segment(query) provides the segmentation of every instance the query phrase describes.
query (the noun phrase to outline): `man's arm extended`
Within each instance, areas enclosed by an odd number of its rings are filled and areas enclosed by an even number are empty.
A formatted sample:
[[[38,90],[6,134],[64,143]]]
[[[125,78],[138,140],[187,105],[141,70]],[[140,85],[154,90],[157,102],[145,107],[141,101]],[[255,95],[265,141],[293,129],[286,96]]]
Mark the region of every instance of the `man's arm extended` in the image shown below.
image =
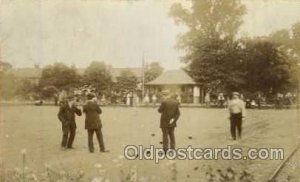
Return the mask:
[[[81,109],[77,108],[77,106],[73,106],[74,108],[75,113],[79,116],[83,115],[82,114]]]

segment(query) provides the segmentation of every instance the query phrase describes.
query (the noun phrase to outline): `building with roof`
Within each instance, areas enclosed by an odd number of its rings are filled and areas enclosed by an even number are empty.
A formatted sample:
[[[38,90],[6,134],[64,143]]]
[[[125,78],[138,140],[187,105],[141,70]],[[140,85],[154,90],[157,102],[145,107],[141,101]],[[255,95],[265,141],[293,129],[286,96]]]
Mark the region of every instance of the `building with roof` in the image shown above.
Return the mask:
[[[42,69],[38,67],[34,67],[30,68],[14,68],[8,71],[16,77],[26,79],[30,81],[35,84],[38,84],[40,79],[42,75]],[[121,75],[122,71],[128,70],[132,72],[135,76],[141,80],[143,71],[142,68],[111,68],[111,73],[112,79],[115,83],[118,77]],[[85,69],[86,68],[79,68],[77,69],[76,69],[78,74],[82,76],[84,75]]]
[[[9,69],[9,74],[10,73],[15,76],[15,77],[24,79],[28,80],[32,83],[37,85],[38,84],[42,74],[42,69],[38,68],[40,67],[35,67],[33,68],[14,68],[10,70]]]
[[[172,70],[166,71],[163,73],[158,77],[152,81],[149,82],[145,84],[146,88],[146,92],[149,94],[157,94],[163,91],[164,90],[168,90],[173,93],[175,93],[181,97],[183,103],[202,103],[204,99],[204,90],[199,83],[195,82],[193,78],[188,75],[184,70],[180,69],[178,70]]]

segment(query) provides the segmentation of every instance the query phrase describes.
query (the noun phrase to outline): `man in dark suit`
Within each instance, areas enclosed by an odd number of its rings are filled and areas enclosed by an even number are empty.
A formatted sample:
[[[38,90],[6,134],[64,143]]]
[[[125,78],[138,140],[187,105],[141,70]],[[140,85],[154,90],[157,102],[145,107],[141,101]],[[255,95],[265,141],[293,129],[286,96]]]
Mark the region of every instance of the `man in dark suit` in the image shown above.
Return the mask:
[[[65,149],[65,148],[69,148],[69,149],[73,148],[72,145],[75,137],[76,129],[75,115],[76,113],[79,117],[82,114],[80,109],[78,109],[76,104],[74,101],[74,97],[72,96],[68,96],[67,100],[62,101],[59,110],[58,115],[57,115],[62,124],[63,137],[62,138],[61,147]]]
[[[170,147],[171,149],[175,149],[175,141],[174,130],[176,126],[176,123],[180,115],[179,107],[179,103],[176,100],[176,95],[172,95],[168,94],[168,95],[164,101],[161,104],[158,110],[159,113],[161,113],[160,126],[163,136],[163,148],[166,153],[169,148],[169,137],[170,139]]]
[[[83,112],[84,112],[86,116],[85,121],[85,129],[87,130],[88,134],[88,142],[89,150],[92,154],[94,152],[93,137],[94,133],[96,133],[97,138],[100,148],[100,152],[107,152],[105,149],[102,132],[101,127],[102,129],[102,124],[99,116],[102,112],[101,108],[99,106],[94,99],[95,95],[91,93],[90,92],[87,96],[87,102],[83,107]]]

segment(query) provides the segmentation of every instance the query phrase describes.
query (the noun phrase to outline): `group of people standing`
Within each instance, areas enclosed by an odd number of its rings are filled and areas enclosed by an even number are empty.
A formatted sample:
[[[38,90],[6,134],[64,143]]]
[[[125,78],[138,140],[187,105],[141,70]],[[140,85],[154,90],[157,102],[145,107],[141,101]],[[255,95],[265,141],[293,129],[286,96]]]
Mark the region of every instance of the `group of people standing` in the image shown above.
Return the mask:
[[[285,106],[290,106],[294,104],[297,104],[297,98],[296,94],[292,94],[291,92],[287,92],[285,95],[281,93],[277,93],[276,97],[275,98],[275,108],[280,109],[281,109]]]
[[[219,108],[224,108],[227,101],[225,98],[224,94],[223,93],[219,93],[217,97],[217,101],[216,103]],[[210,107],[212,102],[211,99],[211,97],[210,92],[206,92],[205,96],[204,97],[205,106],[208,107]]]
[[[61,144],[62,149],[73,149],[73,142],[75,138],[76,130],[77,126],[75,120],[75,115],[82,116],[82,111],[78,107],[75,100],[75,96],[70,95],[62,100],[59,110],[58,114],[58,118],[62,125],[62,130],[63,134]],[[99,115],[103,112],[95,100],[95,95],[91,93],[86,95],[87,100],[83,107],[83,113],[85,113],[85,128],[88,134],[88,142],[89,150],[92,154],[94,152],[93,137],[94,133],[96,133],[97,138],[100,148],[100,152],[107,152],[104,144],[102,132],[102,125],[101,120]]]
[[[59,107],[58,117],[62,125],[62,132],[63,134],[61,144],[62,149],[73,149],[73,142],[75,138],[76,128],[75,115],[82,116],[82,110],[85,115],[85,128],[88,134],[88,144],[89,150],[92,154],[94,152],[93,137],[94,133],[96,134],[100,149],[100,152],[108,152],[105,148],[102,132],[102,125],[100,117],[102,111],[101,109],[95,100],[95,95],[90,92],[87,96],[87,102],[83,106],[83,110],[79,109],[76,103],[74,96],[69,96],[61,102],[60,109]],[[176,94],[172,94],[168,93],[164,98],[159,107],[158,111],[161,115],[160,122],[160,126],[162,133],[162,139],[163,148],[165,152],[169,149],[175,149],[175,136],[174,132],[180,115],[180,111],[179,108],[180,104],[176,98]],[[232,100],[229,101],[228,106],[229,111],[230,115],[230,130],[233,141],[241,137],[242,133],[242,122],[245,117],[245,104],[240,98],[240,94],[237,92],[233,92],[232,96]]]

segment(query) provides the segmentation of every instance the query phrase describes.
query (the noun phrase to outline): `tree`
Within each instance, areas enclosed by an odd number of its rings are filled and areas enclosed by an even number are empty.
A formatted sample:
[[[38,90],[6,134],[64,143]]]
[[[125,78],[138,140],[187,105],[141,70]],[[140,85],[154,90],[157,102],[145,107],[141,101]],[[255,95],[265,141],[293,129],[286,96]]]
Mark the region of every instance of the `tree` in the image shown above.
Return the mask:
[[[80,82],[81,78],[80,76],[75,69],[69,67],[62,63],[54,63],[56,64],[46,66],[42,71],[42,75],[40,80],[39,82],[39,86],[42,90],[45,87],[53,86],[60,90],[65,89],[67,90],[73,87],[77,87]]]
[[[38,89],[36,85],[32,82],[30,80],[26,79],[25,79],[20,78],[16,80],[18,87],[16,88],[15,95],[16,95],[22,98],[23,99],[30,99],[32,97],[36,96],[37,94]]]
[[[298,56],[299,58],[300,56],[300,22],[296,23],[292,26],[292,36],[293,48],[296,53]]]
[[[272,42],[279,44],[285,45],[287,47],[291,48],[292,44],[292,40],[290,36],[289,31],[285,29],[281,29],[283,30],[280,30],[273,32],[268,36],[268,40],[270,40]]]
[[[281,78],[286,78],[282,80],[281,79],[280,85],[281,83],[282,90],[294,89],[297,88],[299,80],[299,74],[300,52],[300,24],[299,22],[294,24],[291,27],[291,31],[287,29],[284,29],[278,30],[272,33],[265,38],[267,40],[271,43],[278,48],[275,50],[279,50],[281,55],[285,54],[284,58],[282,58],[281,63],[284,62],[290,66],[279,65],[277,64],[276,65],[281,67],[281,72],[277,72],[278,76]],[[283,73],[285,73],[285,77],[282,76]]]
[[[195,80],[211,90],[215,89],[220,90],[231,91],[235,90],[242,91],[261,91],[268,92],[271,88],[274,92],[282,91],[294,88],[297,83],[295,77],[299,71],[297,64],[297,50],[299,50],[299,41],[300,24],[295,24],[292,28],[293,36],[291,37],[288,30],[279,30],[263,38],[236,38],[236,35],[242,22],[242,17],[245,12],[245,6],[238,0],[226,0],[222,1],[214,0],[204,0],[200,1],[192,1],[191,8],[184,8],[179,4],[174,4],[171,8],[170,14],[175,20],[178,23],[184,24],[188,28],[187,32],[179,37],[178,46],[186,51],[186,55],[182,58],[186,65],[186,70]]]
[[[85,71],[84,76],[84,83],[88,84],[92,86],[98,90],[98,91],[103,92],[107,91],[110,89],[112,82],[112,77],[110,71],[110,66],[107,65],[103,62],[92,62]]]
[[[243,58],[244,58],[244,65],[243,69],[246,74],[245,77],[247,83],[246,89],[250,91],[261,91],[266,93],[271,90],[275,93],[292,89],[296,84],[293,75],[295,67],[297,67],[297,63],[295,59],[291,58],[285,48],[281,44],[277,44],[266,39],[258,38],[254,38],[256,39],[246,41],[245,46]]]
[[[281,74],[285,72],[285,77],[286,79],[281,81],[281,86],[283,90],[289,90],[297,88],[300,79],[299,76],[300,72],[299,68],[300,58],[300,22],[296,23],[291,26],[291,31],[287,29],[282,29],[274,32],[267,36],[266,39],[276,45],[278,50],[280,50],[280,52],[284,52],[286,58],[288,59],[283,59],[282,62],[286,62],[290,66],[282,66],[281,70],[282,68]],[[281,75],[278,71],[278,76],[280,76]]]
[[[138,82],[139,81],[137,77],[128,69],[127,69],[123,71],[122,71],[119,77],[117,77],[117,82],[116,86],[117,90],[121,92],[122,93],[131,92],[136,90]]]
[[[9,63],[1,61],[0,64],[1,69],[0,72],[0,99],[4,99],[6,100],[10,99],[14,97],[17,89],[18,84],[17,83],[17,79],[10,71],[12,67],[13,66]]]
[[[245,6],[238,0],[203,0],[201,1],[192,1],[192,5],[190,9],[181,7],[183,6],[179,3],[176,3],[171,7],[170,14],[175,20],[178,23],[184,24],[189,30],[185,34],[180,36],[180,46],[189,49],[193,47],[197,47],[199,42],[206,38],[211,39],[221,39],[227,37],[234,38],[239,28],[242,23],[242,16],[245,12]]]
[[[145,81],[146,83],[151,81],[158,77],[163,71],[163,69],[158,62],[154,62],[150,63],[150,64],[146,66],[145,75]]]
[[[171,7],[170,14],[175,20],[178,23],[184,24],[188,28],[187,32],[179,37],[178,44],[179,48],[185,49],[186,54],[183,58],[183,60],[186,64],[186,69],[193,78],[207,87],[212,86],[208,83],[219,83],[220,88],[229,89],[234,89],[231,87],[237,87],[245,82],[242,78],[243,73],[236,68],[240,66],[240,55],[235,53],[239,52],[240,47],[238,43],[235,39],[237,33],[242,22],[242,16],[245,12],[245,6],[238,0],[224,0],[220,1],[216,0],[203,0],[199,1],[192,1],[191,9],[183,8],[181,4],[176,3]]]
[[[267,37],[268,39],[269,40],[275,43],[280,44],[286,48],[287,49],[292,49],[294,54],[297,54],[297,56],[300,56],[300,22],[293,24],[291,28],[291,32],[289,29],[283,29],[273,32]]]
[[[28,99],[35,94],[36,90],[36,85],[29,80],[27,79],[16,77],[13,72],[12,69],[13,68],[11,64],[6,62],[0,62],[0,68],[1,66],[0,75],[0,97],[1,99],[5,99],[7,100],[15,98]]]
[[[186,69],[193,78],[198,82],[203,84],[206,88],[210,90],[229,91],[236,90],[241,87],[245,84],[244,75],[245,75],[244,70],[242,70],[242,57],[241,51],[242,49],[238,42],[233,42],[230,40],[225,39],[223,40],[214,40],[205,42],[201,44],[201,50],[195,52],[194,56],[195,60],[190,63]]]

